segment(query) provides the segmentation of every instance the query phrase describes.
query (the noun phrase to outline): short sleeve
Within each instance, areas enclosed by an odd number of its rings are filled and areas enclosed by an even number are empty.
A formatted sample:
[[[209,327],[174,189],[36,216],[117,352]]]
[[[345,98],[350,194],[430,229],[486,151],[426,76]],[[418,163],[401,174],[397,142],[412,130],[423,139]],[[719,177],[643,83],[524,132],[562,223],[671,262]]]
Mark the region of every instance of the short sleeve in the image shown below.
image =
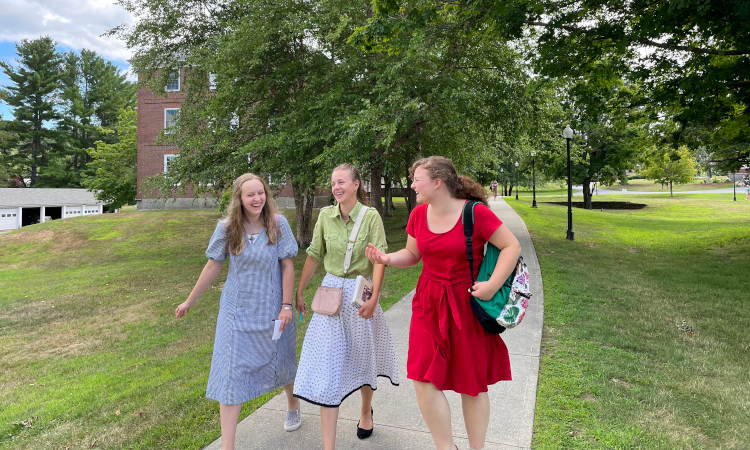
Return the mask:
[[[323,262],[323,258],[325,254],[325,247],[324,232],[321,217],[324,213],[324,209],[321,209],[312,234],[312,240],[307,250],[307,254],[319,263]]]
[[[382,220],[380,216],[374,208],[369,208],[373,211],[368,211],[367,214],[371,214],[373,216],[368,238],[369,238],[369,242],[382,251],[386,253],[388,248],[387,244],[384,227]]]
[[[408,220],[406,230],[407,234],[413,237],[416,237],[416,231],[415,229],[417,225],[415,223],[418,219],[418,215],[422,209],[422,205],[417,205],[411,212]]]
[[[298,245],[287,220],[283,215],[279,214],[277,216],[277,220],[280,232],[280,236],[277,240],[277,247],[278,259],[281,260],[295,257],[298,252]]]
[[[497,229],[502,225],[502,221],[488,208],[482,204],[477,204],[474,209],[474,232],[481,238],[487,242]]]
[[[205,254],[210,259],[218,262],[222,262],[227,258],[226,243],[226,222],[223,220],[218,223],[212,236]]]

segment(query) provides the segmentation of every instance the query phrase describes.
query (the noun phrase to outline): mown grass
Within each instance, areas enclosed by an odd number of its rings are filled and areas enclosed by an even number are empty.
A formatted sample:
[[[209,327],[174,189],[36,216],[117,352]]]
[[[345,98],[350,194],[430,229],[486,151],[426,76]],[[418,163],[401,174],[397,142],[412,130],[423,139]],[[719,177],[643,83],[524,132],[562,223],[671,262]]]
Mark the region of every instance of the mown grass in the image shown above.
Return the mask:
[[[32,226],[0,236],[0,447],[10,449],[87,449],[91,448],[162,449],[201,449],[220,436],[218,403],[204,398],[220,296],[228,265],[184,320],[174,319],[174,308],[188,296],[206,260],[204,252],[220,214],[213,211],[167,211],[139,212],[126,208],[122,213],[66,219]],[[408,269],[387,268],[381,301],[385,310],[415,286],[421,265]],[[401,204],[392,217],[384,220],[391,250],[405,246],[406,208]],[[245,404],[241,417],[245,417],[271,398],[273,392]],[[309,305],[316,288],[324,274],[321,265],[305,293]],[[307,314],[296,336],[299,349],[310,318]],[[300,274],[306,256],[303,249],[295,260],[296,277]],[[294,211],[284,211],[295,230]]]
[[[605,189],[619,190],[626,189],[629,191],[664,192],[669,194],[669,185],[664,186],[651,180],[639,179],[628,180],[628,184],[624,185],[617,184],[610,187],[601,187]],[[687,184],[674,184],[672,188],[674,192],[697,191],[730,188],[734,185],[730,182],[704,184],[702,180],[696,180]]]
[[[565,241],[566,207],[544,204],[533,210],[526,199],[508,201],[525,220],[537,250],[544,283],[545,310],[542,352],[533,445],[537,449],[750,449],[750,310],[746,307],[750,285],[750,202],[734,202],[722,195],[685,195],[673,198],[661,195],[637,197],[640,202],[649,204],[645,209],[624,211],[574,210],[575,242]],[[607,200],[626,200],[632,197],[616,196]]]

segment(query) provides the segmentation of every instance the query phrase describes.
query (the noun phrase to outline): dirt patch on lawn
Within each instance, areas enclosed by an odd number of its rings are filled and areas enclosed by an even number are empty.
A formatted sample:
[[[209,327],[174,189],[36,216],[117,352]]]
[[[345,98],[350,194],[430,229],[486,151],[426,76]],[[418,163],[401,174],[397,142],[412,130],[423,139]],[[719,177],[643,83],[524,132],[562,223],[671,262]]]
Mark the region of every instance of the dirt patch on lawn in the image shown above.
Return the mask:
[[[646,207],[646,204],[628,202],[612,201],[592,201],[592,210],[631,210],[642,209]],[[572,202],[572,207],[584,209],[584,202]],[[558,205],[567,206],[567,201],[560,202],[540,202],[542,203]]]

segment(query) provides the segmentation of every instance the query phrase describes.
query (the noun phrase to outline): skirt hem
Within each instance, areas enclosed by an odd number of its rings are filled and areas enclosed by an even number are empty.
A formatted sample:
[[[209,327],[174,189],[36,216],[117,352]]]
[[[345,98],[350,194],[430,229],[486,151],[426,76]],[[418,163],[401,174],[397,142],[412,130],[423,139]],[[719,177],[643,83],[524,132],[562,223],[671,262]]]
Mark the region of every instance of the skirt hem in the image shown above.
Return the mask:
[[[339,402],[339,403],[334,405],[317,402],[297,394],[292,395],[297,398],[305,401],[309,403],[323,407],[334,408],[339,407],[344,400],[354,393],[360,390],[365,386],[368,386],[374,391],[378,389],[371,386],[373,385],[366,383],[346,394]],[[381,377],[386,378],[390,381],[393,386],[399,386],[399,383],[393,381],[390,376],[386,375],[377,375],[377,377]]]

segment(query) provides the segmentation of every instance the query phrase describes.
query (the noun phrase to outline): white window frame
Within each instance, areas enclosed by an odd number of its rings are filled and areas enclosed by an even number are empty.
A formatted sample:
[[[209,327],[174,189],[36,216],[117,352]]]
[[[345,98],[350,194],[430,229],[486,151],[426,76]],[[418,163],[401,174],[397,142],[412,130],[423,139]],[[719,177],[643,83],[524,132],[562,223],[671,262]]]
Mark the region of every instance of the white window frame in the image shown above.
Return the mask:
[[[167,121],[168,111],[178,111],[181,109],[179,108],[165,108],[164,111],[164,133],[168,134],[172,131],[168,131],[173,127],[171,126],[167,127]],[[176,112],[174,117],[172,118],[176,117]]]
[[[168,79],[168,83],[165,87],[165,91],[168,92],[179,92],[181,87],[181,80],[180,71],[178,68],[177,71],[171,74],[170,78],[174,76],[176,73],[177,88],[175,89],[170,89],[169,86],[169,81]],[[174,79],[171,80],[174,81]]]
[[[209,73],[209,87],[211,90],[215,90],[216,88],[216,75],[212,73]]]
[[[168,162],[175,159],[178,155],[176,154],[165,154],[164,157],[164,173],[167,173],[168,171]],[[168,158],[171,157],[171,159]]]

